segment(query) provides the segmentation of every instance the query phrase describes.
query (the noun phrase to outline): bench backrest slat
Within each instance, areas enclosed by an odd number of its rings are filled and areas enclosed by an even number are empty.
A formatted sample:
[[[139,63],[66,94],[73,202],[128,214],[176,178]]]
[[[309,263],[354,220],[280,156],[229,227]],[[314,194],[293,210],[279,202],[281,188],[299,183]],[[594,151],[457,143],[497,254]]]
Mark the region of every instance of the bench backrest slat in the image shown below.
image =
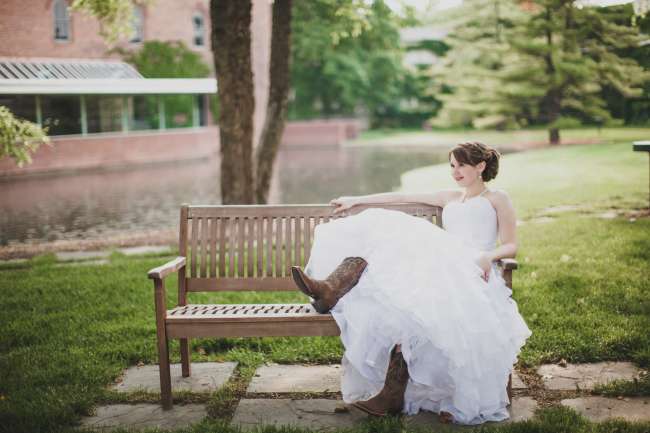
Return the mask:
[[[201,240],[200,242],[201,246],[200,271],[200,277],[207,278],[207,261],[209,257],[208,246],[209,239],[208,234],[208,226],[211,221],[205,218],[201,220]]]
[[[217,230],[219,219],[212,219],[210,225],[210,234],[209,238],[210,242],[210,249],[209,247],[210,255],[210,269],[209,276],[212,278],[217,277],[217,249],[216,251],[217,243],[216,244],[217,236]]]
[[[275,276],[279,277],[283,276],[282,264],[283,242],[282,238],[283,226],[283,217],[274,218],[275,227],[274,228],[275,238],[273,242],[275,246],[274,257],[274,266]]]
[[[182,206],[181,213],[179,244],[180,254],[189,258],[186,291],[253,290],[257,291],[276,290],[296,290],[290,275],[290,266],[305,266],[309,259],[315,227],[319,224],[360,212],[370,207],[379,207],[398,210],[426,219],[441,226],[441,207],[421,204],[393,204],[356,206],[342,215],[332,215],[333,207],[328,205],[301,205],[263,206],[253,205],[231,206]]]
[[[197,254],[198,246],[197,248],[198,236],[198,230],[200,218],[193,218],[191,228],[192,226],[191,233],[191,254],[190,261],[191,265],[190,270],[190,277],[192,278],[197,277]]]

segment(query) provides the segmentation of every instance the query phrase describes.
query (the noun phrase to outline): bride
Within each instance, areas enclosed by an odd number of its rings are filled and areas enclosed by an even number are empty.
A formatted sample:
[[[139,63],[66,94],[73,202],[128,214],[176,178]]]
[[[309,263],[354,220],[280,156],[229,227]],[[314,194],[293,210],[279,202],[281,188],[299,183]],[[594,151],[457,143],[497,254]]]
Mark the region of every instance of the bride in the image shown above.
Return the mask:
[[[515,257],[517,250],[515,211],[509,197],[504,191],[488,189],[485,184],[497,175],[500,154],[482,143],[471,142],[457,145],[449,153],[452,177],[463,190],[442,190],[427,194],[382,193],[364,196],[336,198],[330,202],[338,213],[359,204],[376,204],[415,202],[443,207],[442,220],[444,230],[422,218],[394,210],[370,208],[354,215],[317,225],[310,257],[305,269],[292,266],[292,276],[297,286],[313,300],[313,305],[319,313],[331,312],[339,327],[344,348],[341,388],[344,401],[372,415],[381,416],[391,413],[415,414],[421,409],[437,412],[441,421],[470,424],[508,419],[507,380],[521,348],[531,333],[521,316],[495,261],[501,258]]]

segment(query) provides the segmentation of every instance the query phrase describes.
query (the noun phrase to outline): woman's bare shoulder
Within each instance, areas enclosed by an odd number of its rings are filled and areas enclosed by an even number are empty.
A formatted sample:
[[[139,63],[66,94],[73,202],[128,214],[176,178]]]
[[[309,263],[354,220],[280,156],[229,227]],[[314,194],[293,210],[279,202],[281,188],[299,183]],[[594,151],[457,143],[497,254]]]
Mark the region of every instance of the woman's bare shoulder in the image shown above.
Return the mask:
[[[501,189],[491,189],[486,196],[492,203],[497,210],[505,208],[512,208],[512,201],[509,195],[505,190]]]

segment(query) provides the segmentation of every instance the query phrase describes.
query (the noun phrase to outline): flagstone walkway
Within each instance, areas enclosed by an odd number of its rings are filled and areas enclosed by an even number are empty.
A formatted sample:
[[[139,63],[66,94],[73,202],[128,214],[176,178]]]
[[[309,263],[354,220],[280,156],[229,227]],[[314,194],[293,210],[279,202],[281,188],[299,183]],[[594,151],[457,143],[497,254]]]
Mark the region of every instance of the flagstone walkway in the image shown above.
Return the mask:
[[[340,394],[341,365],[289,365],[267,364],[259,367],[244,387],[231,419],[231,424],[245,431],[261,424],[278,425],[290,425],[322,431],[351,427],[367,418],[364,413],[343,403]],[[536,409],[542,405],[556,404],[571,407],[591,420],[598,421],[619,417],[632,421],[650,421],[650,397],[615,398],[592,395],[590,391],[598,384],[617,379],[632,380],[644,373],[630,362],[609,363],[542,365],[533,373],[513,374],[513,402],[509,409],[512,418],[506,422],[527,420],[533,417]],[[198,403],[176,403],[172,411],[163,411],[160,405],[155,403],[115,404],[98,407],[95,415],[82,420],[82,427],[103,431],[109,431],[118,427],[137,429],[151,427],[170,429],[185,427],[200,421],[206,416],[211,394],[230,382],[236,381],[236,362],[216,363],[192,363],[192,377],[182,379],[179,364],[172,365],[172,385],[174,392],[183,391],[197,397],[190,399],[179,396],[182,401],[202,401]],[[128,368],[111,388],[117,393],[159,393],[158,366],[138,366]],[[422,411],[419,415],[404,417],[405,425],[434,427],[439,425],[436,414]]]

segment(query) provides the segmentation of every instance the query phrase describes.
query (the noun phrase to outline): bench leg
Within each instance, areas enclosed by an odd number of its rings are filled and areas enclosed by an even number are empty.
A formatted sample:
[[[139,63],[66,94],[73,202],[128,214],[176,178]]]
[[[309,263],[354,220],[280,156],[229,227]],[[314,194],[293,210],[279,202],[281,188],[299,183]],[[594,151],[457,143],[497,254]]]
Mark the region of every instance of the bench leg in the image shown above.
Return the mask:
[[[160,338],[158,343],[159,363],[161,398],[162,405],[165,410],[171,409],[173,404],[172,399],[170,365],[169,359],[168,342],[166,336],[161,340]]]
[[[182,377],[189,377],[191,374],[191,364],[190,351],[189,338],[180,338],[180,350],[182,370]]]
[[[162,280],[154,279],[156,310],[156,327],[159,362],[160,385],[161,393],[161,402],[164,410],[168,410],[172,408],[173,403],[172,398],[168,340],[166,333],[165,316],[165,292]]]

